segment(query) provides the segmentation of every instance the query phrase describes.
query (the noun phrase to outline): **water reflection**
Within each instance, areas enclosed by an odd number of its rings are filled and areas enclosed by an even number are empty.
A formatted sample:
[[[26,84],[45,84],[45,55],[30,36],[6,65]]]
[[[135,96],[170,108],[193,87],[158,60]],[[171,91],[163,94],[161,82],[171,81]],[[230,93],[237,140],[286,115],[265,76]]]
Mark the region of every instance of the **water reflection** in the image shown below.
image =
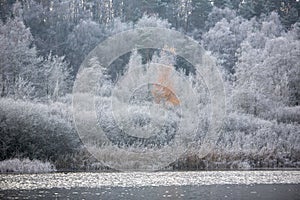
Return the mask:
[[[14,174],[4,174],[0,175],[0,199],[104,199],[300,199],[300,171],[209,171],[204,172],[164,172],[146,173],[142,172],[128,173],[71,173],[33,174],[24,174],[20,175]]]

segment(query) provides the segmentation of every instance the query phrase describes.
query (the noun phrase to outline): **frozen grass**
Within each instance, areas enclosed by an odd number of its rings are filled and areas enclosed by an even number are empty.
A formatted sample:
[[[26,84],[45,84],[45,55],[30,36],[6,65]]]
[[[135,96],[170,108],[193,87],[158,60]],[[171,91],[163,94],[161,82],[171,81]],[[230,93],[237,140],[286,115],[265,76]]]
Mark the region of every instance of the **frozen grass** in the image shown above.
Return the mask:
[[[295,150],[291,152],[285,153],[268,150],[263,151],[259,152],[254,151],[252,152],[249,151],[245,152],[240,151],[240,152],[231,151],[220,149],[209,154],[203,158],[201,158],[195,153],[190,153],[189,155],[185,155],[181,158],[173,163],[172,163],[165,169],[182,170],[205,170],[228,169],[245,169],[243,170],[252,169],[267,169],[290,168],[300,168],[300,164],[299,160],[300,152]]]
[[[5,160],[0,162],[0,172],[3,173],[11,173],[9,172],[18,173],[43,173],[52,172],[56,171],[56,169],[54,165],[53,165],[49,162],[44,162],[37,160],[31,160],[27,158],[25,159],[21,159],[15,158],[13,159]]]
[[[42,160],[51,160],[58,170],[69,171],[111,171],[109,167],[137,169],[135,162],[129,162],[130,155],[123,149],[117,153],[114,148],[99,148],[95,142],[85,146],[80,146],[71,118],[68,106],[62,103],[55,103],[48,105],[38,103],[34,104],[30,102],[16,101],[4,98],[0,100],[0,134],[2,142],[0,146],[3,151],[0,155],[1,159],[6,161],[0,162],[0,172],[33,173],[54,171],[55,169],[50,163],[26,159],[22,160],[16,159],[6,160],[17,157],[21,154],[23,157],[36,158]],[[196,147],[189,154],[183,155],[177,162],[173,158],[169,167],[176,170],[231,169],[276,168],[300,168],[300,125],[297,120],[299,117],[299,107],[282,108],[277,109],[278,117],[274,119],[262,118],[248,114],[244,114],[235,112],[227,115],[216,149],[209,153],[205,158],[201,157],[202,153],[197,151],[201,149]],[[91,113],[81,113],[80,118],[87,121],[86,126],[90,126]],[[163,155],[155,155],[164,162],[170,159]],[[99,158],[103,158],[98,161],[91,155],[87,149],[96,154]],[[100,136],[96,135],[89,135],[93,142]],[[117,162],[120,166],[116,167]]]

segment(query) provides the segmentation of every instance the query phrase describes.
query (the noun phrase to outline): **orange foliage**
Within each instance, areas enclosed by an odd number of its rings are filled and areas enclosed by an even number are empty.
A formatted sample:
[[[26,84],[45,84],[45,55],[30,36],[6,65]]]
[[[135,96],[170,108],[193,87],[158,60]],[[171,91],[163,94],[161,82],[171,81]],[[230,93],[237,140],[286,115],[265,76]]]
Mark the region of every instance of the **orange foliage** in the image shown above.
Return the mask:
[[[154,101],[157,103],[165,102],[170,103],[175,106],[180,104],[180,101],[172,91],[173,91],[172,87],[172,83],[170,80],[170,76],[171,68],[161,68],[161,70],[159,73],[159,75],[157,83],[153,87],[152,94],[154,97]]]

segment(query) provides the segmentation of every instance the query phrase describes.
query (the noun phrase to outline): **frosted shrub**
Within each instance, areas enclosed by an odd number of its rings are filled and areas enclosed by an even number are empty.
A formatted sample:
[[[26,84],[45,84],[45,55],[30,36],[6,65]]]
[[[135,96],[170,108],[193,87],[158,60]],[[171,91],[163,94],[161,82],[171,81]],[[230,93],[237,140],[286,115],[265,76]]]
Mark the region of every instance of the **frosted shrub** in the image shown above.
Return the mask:
[[[293,107],[284,107],[276,109],[275,114],[274,112],[273,117],[277,119],[278,122],[291,123],[296,123],[300,124],[300,106],[297,106]]]
[[[296,124],[277,123],[275,120],[269,121],[257,118],[251,115],[245,115],[238,113],[231,113],[225,123],[223,134],[219,142],[219,151],[217,154],[223,158],[225,154],[229,155],[229,160],[236,160],[243,163],[247,158],[252,162],[251,167],[272,167],[293,166],[298,165],[297,163],[299,158],[300,142],[300,127]]]
[[[2,98],[0,101],[0,137],[2,141],[0,145],[1,149],[0,160],[2,160],[14,157],[18,155],[32,159],[36,158],[41,159],[55,159],[61,155],[71,153],[80,145],[73,125],[71,119],[71,114],[69,110],[69,107],[62,103],[53,103],[49,105],[20,101],[16,101],[6,98]]]
[[[39,160],[31,160],[27,158],[25,159],[21,159],[16,158],[12,159],[6,160],[0,162],[0,172],[3,173],[9,172],[22,173],[44,173],[56,171],[56,169],[54,165],[49,162],[43,162]]]

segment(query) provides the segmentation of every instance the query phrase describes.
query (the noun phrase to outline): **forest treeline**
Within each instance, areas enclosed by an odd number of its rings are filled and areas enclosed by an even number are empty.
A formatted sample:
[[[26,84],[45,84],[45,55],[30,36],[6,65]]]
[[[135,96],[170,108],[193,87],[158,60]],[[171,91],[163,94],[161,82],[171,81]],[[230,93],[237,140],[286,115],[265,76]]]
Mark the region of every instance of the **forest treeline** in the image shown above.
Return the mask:
[[[92,159],[84,153],[73,123],[71,107],[73,84],[78,70],[86,55],[108,37],[119,32],[136,28],[150,26],[175,29],[193,38],[216,58],[218,67],[222,74],[226,92],[228,116],[223,128],[219,146],[209,159],[220,162],[233,162],[234,166],[265,167],[287,166],[299,168],[300,154],[300,33],[300,2],[296,0],[126,0],[48,0],[26,0],[22,1],[4,0],[0,2],[0,111],[0,160],[18,157],[23,157],[32,159],[49,160],[55,163],[58,168],[85,168],[87,164],[84,160]],[[108,72],[113,79],[121,74],[137,55],[128,53],[116,60]],[[174,66],[177,70],[183,70],[187,76],[193,76],[194,67],[181,58],[176,58]],[[154,54],[153,50],[141,51],[140,65],[150,62]],[[236,164],[235,159],[239,159],[241,165]]]

